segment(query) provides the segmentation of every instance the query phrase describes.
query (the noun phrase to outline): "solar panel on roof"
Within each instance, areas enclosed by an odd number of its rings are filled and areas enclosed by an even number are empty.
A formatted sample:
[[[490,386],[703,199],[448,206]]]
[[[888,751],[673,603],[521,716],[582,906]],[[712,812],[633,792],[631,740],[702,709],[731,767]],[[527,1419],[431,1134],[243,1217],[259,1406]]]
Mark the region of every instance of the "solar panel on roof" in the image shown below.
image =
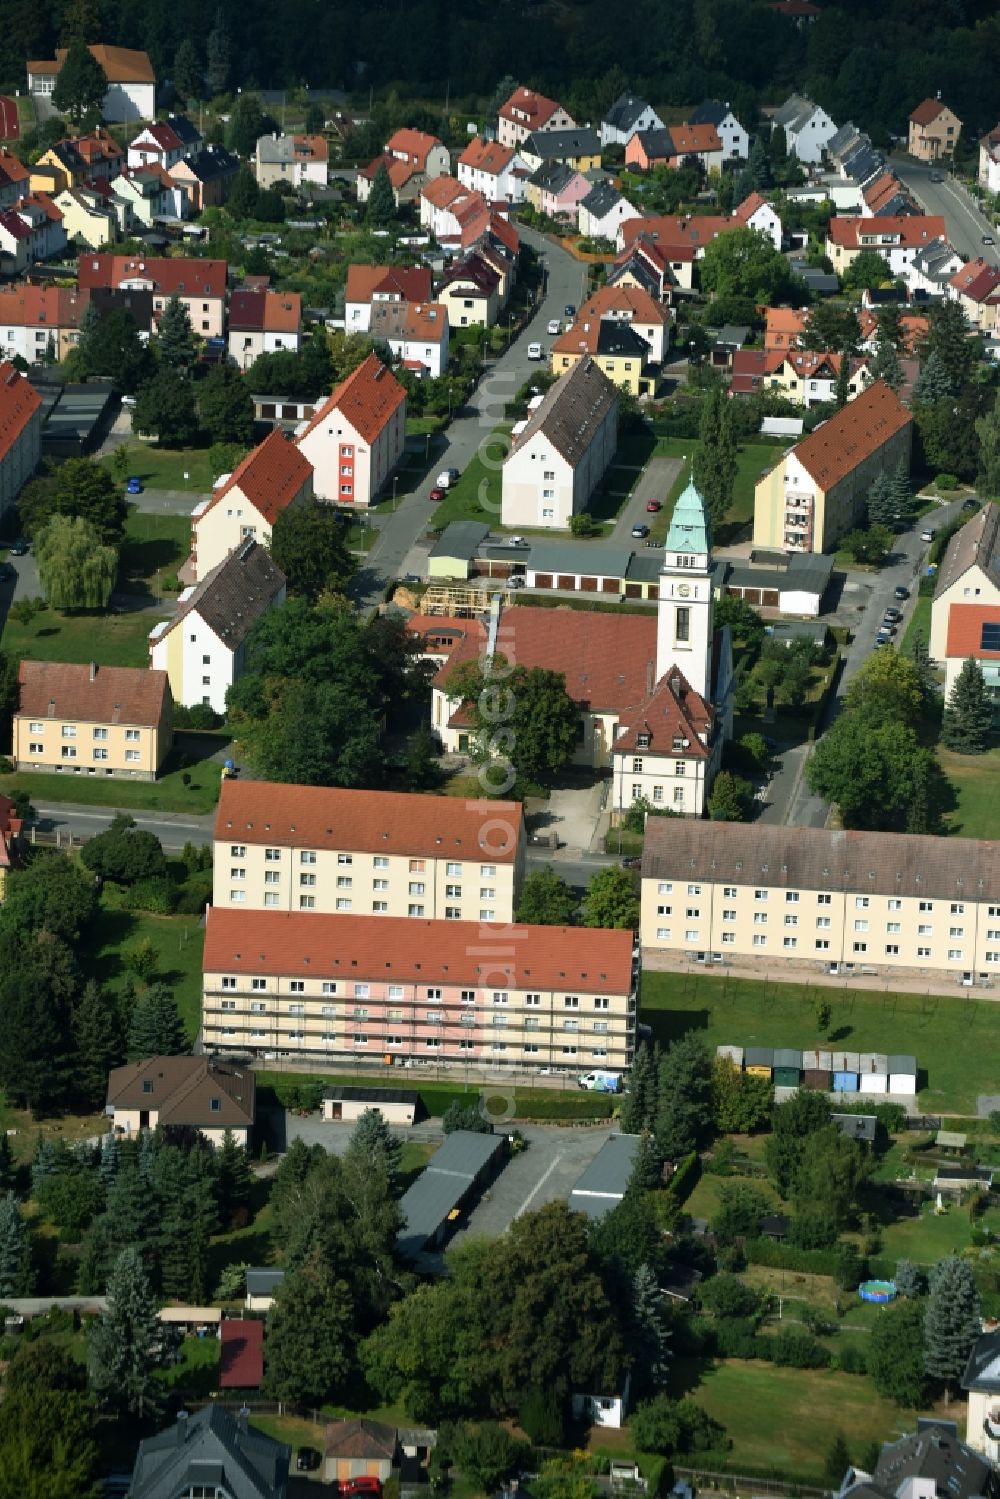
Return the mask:
[[[1000,622],[994,623],[987,622],[982,624],[981,631],[981,650],[1000,651]]]

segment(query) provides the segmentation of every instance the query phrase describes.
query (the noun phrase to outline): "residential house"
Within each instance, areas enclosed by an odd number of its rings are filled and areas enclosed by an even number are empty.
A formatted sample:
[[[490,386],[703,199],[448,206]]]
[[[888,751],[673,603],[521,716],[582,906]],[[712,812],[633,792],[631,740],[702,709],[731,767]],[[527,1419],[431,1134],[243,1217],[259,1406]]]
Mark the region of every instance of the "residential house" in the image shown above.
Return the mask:
[[[348,266],[345,293],[345,329],[349,332],[365,332],[369,330],[372,305],[385,301],[409,301],[421,303],[430,301],[432,281],[430,268],[426,266],[408,267],[352,264]]]
[[[184,216],[188,207],[187,195],[176,185],[167,171],[154,164],[136,168],[126,167],[110,184],[111,195],[125,210],[127,222],[151,228],[156,220]],[[175,213],[179,207],[181,214]]]
[[[158,322],[170,298],[175,295],[188,311],[195,334],[204,339],[222,337],[225,329],[225,305],[227,278],[227,264],[224,260],[206,259],[122,256],[105,253],[81,255],[78,268],[78,281],[81,291],[95,288],[152,291],[154,316]]]
[[[487,329],[496,323],[500,307],[500,276],[477,252],[452,265],[445,272],[438,289],[437,300],[446,307],[450,325],[458,327],[480,326]]]
[[[921,342],[929,332],[929,319],[925,314],[909,311],[904,308],[900,313],[899,322],[901,341],[901,354],[912,358]],[[879,324],[876,310],[872,307],[863,305],[858,314],[858,323],[861,336],[861,349],[865,352],[874,353],[877,345],[878,328]]]
[[[515,433],[502,469],[502,522],[505,527],[568,529],[572,516],[584,511],[613,458],[617,444],[618,397],[615,385],[602,372],[594,357],[580,358],[551,387],[523,427]]]
[[[14,802],[8,797],[0,795],[0,905],[3,901],[7,872],[21,862],[22,849],[21,838],[23,819],[17,815]]]
[[[1000,844],[982,841],[958,846],[929,836],[703,822],[648,820],[642,865],[640,938],[645,953],[683,954],[688,961],[749,963],[776,978],[776,962],[789,977],[845,964],[882,976],[903,975],[950,982],[994,977],[1000,954],[994,919]]]
[[[6,515],[26,483],[34,476],[40,461],[42,397],[6,357],[0,365],[0,521]],[[8,330],[0,326],[0,338]]]
[[[624,146],[635,132],[663,129],[663,121],[654,109],[643,99],[629,92],[623,92],[612,104],[600,124],[600,142],[602,146],[613,144]]]
[[[926,1499],[942,1499],[946,1492],[950,1499],[996,1499],[998,1484],[996,1472],[984,1455],[957,1438],[957,1422],[918,1419],[916,1432],[883,1445],[872,1474],[854,1467],[848,1468],[836,1499]],[[972,1401],[967,1418],[972,1419]]]
[[[172,700],[167,673],[137,668],[22,660],[18,672],[18,700],[14,711],[12,757],[18,770],[41,770],[78,775],[121,776],[150,781],[157,777],[172,746]]]
[[[925,98],[910,114],[908,122],[907,149],[910,155],[923,162],[935,162],[943,158],[952,156],[960,137],[962,123],[950,108],[939,98]]]
[[[395,157],[382,153],[365,167],[359,169],[356,178],[356,191],[359,203],[367,203],[372,185],[381,167],[385,166],[393,194],[394,202],[397,209],[416,200],[429,178],[427,173],[409,160]]]
[[[732,216],[735,225],[752,229],[767,236],[776,250],[781,252],[783,240],[783,229],[781,219],[772,205],[757,192],[753,192],[734,209]]]
[[[493,936],[491,915],[479,921],[420,921],[392,916],[311,914],[212,908],[207,914],[204,960],[203,1030],[206,1048],[256,1053],[276,1050],[305,1058],[353,1060],[390,1057],[401,1064],[428,1062],[447,1067],[505,1063],[528,1069],[556,1066],[628,1068],[633,1056],[635,1019],[631,932],[503,923]]]
[[[564,216],[576,219],[579,205],[591,191],[591,184],[586,176],[566,163],[553,163],[545,162],[534,171],[526,186],[526,196],[528,203],[542,215],[552,218]]]
[[[201,582],[184,590],[178,598],[177,609],[171,619],[156,625],[149,635],[150,665],[154,670],[167,673],[174,702],[189,707],[204,705],[221,715],[225,713],[227,690],[244,674],[247,634],[269,609],[282,605],[286,595],[286,579],[265,548],[249,537],[205,575]]]
[[[89,51],[102,68],[108,81],[108,88],[101,106],[102,118],[109,122],[125,122],[154,119],[156,79],[148,55],[143,51],[102,44],[89,44]],[[35,98],[50,102],[57,78],[66,60],[68,48],[58,48],[54,59],[27,62],[27,91]]]
[[[529,136],[520,146],[520,154],[530,170],[535,171],[545,162],[564,164],[582,173],[598,170],[601,165],[601,145],[599,137],[595,131],[589,128],[575,127],[571,129],[558,130],[547,128]]]
[[[425,132],[409,128],[401,128],[385,143],[384,152],[386,156],[415,168],[429,179],[448,173],[450,169],[450,153],[440,139]]]
[[[12,359],[19,355],[28,364],[40,363],[47,358],[64,359],[77,339],[79,326],[87,304],[87,296],[71,288],[32,285],[24,281],[0,289],[0,357]],[[5,503],[0,492],[0,513]]]
[[[458,250],[471,248],[483,236],[489,223],[491,211],[486,198],[480,193],[467,188],[450,176],[442,176],[424,184],[420,194],[420,218],[422,226],[430,229],[435,238],[443,245]]]
[[[923,215],[919,216],[905,215],[898,217],[835,217],[830,220],[825,243],[825,251],[838,275],[843,275],[862,252],[872,251],[883,256],[893,276],[904,276],[918,252],[935,242],[946,238],[946,226],[943,216]]]
[[[489,141],[478,135],[473,137],[458,159],[457,174],[459,181],[465,188],[481,193],[488,203],[508,202],[514,204],[524,201],[525,187],[531,169],[513,146],[504,146],[498,141]]]
[[[645,172],[659,165],[677,168],[686,163],[687,157],[695,158],[703,170],[721,166],[724,156],[722,142],[714,125],[708,123],[696,125],[683,125],[634,133],[625,146],[625,163]]]
[[[724,160],[747,160],[749,156],[750,138],[746,130],[735,116],[729,104],[712,99],[705,99],[689,116],[686,123],[690,126],[710,124],[714,126],[722,144]]]
[[[180,1409],[175,1424],[139,1443],[129,1491],[131,1499],[168,1499],[205,1491],[210,1481],[212,1492],[230,1499],[286,1499],[292,1450],[249,1425],[247,1413],[232,1414],[223,1407],[210,1404],[193,1413]]]
[[[768,355],[764,383],[767,387],[778,390],[792,402],[808,410],[813,406],[833,402],[836,398],[838,381],[843,355],[799,349]],[[847,393],[848,403],[863,392],[872,381],[869,358],[851,358]]]
[[[228,350],[230,358],[243,370],[249,369],[261,354],[283,350],[297,352],[301,343],[301,295],[296,292],[281,292],[263,287],[234,289],[230,299],[228,323]]]
[[[276,428],[242,460],[231,474],[220,476],[210,498],[200,502],[192,512],[192,553],[185,570],[188,582],[202,580],[249,538],[269,547],[275,520],[291,505],[310,497],[313,492],[313,470],[307,457],[282,429]]]
[[[641,211],[635,207],[609,182],[602,182],[595,185],[578,206],[578,227],[581,234],[594,239],[604,239],[615,242],[619,227],[626,221],[643,217]]]
[[[258,1312],[267,1312],[274,1304],[276,1293],[282,1284],[286,1273],[284,1269],[268,1267],[248,1267],[246,1274],[246,1287],[245,1306],[246,1310]]]
[[[807,164],[818,164],[822,159],[824,149],[836,133],[837,127],[823,109],[805,96],[792,94],[771,118],[771,131],[783,129],[788,154]]]
[[[618,232],[618,249],[622,250],[630,246],[635,239],[641,236],[663,246],[664,252],[669,255],[672,271],[675,259],[681,267],[691,263],[675,252],[690,246],[696,260],[701,258],[707,245],[720,235],[745,226],[731,215],[693,215],[689,217],[665,215],[658,215],[624,222]]]
[[[909,295],[921,294],[935,298],[946,297],[949,280],[965,263],[943,236],[918,249],[904,270],[903,276]]]
[[[978,661],[992,698],[1000,703],[1000,508],[990,502],[963,525],[949,543],[937,574],[932,605],[929,650],[931,658],[945,667],[945,696],[950,692],[965,660],[970,657]]]
[[[393,358],[399,360],[404,368],[420,376],[436,378],[448,371],[449,327],[447,306],[439,303],[426,304],[384,301],[373,305],[369,333],[376,341],[385,342]]]
[[[978,183],[991,194],[1000,194],[1000,123],[981,138],[979,142]]]
[[[313,466],[316,498],[361,508],[370,505],[400,462],[405,446],[406,390],[374,353],[339,384],[295,438],[300,452]]]
[[[94,306],[102,318],[115,311],[126,311],[136,326],[141,341],[147,344],[151,333],[155,331],[152,293],[145,290],[127,290],[96,288],[87,293],[87,305]],[[75,322],[66,333],[66,340],[69,346],[77,344],[79,336]]]
[[[519,263],[519,255],[510,251],[507,247],[493,232],[496,215],[492,215],[486,234],[476,242],[476,254],[499,277],[498,290],[498,311],[502,312],[507,306],[516,277]]]
[[[768,353],[778,351],[783,352],[801,347],[808,322],[808,309],[797,309],[785,307],[768,307],[765,312],[765,324],[764,347]]]
[[[971,1349],[961,1383],[967,1395],[966,1444],[986,1458],[995,1470],[1000,1462],[1000,1331],[993,1330],[980,1335]]]
[[[195,154],[202,149],[203,139],[198,129],[184,115],[168,115],[166,119],[144,126],[128,145],[127,165],[131,167],[156,165],[168,172],[182,160],[185,155]]]
[[[597,287],[577,311],[573,326],[565,336],[569,336],[585,321],[596,319],[608,319],[629,325],[649,346],[648,362],[658,365],[662,364],[668,351],[670,322],[669,311],[653,296],[642,288],[618,283]]]
[[[232,184],[240,168],[239,159],[222,146],[211,144],[201,149],[188,153],[170,171],[171,177],[184,191],[188,199],[191,214],[197,215],[207,208],[221,206],[227,201]]]
[[[195,1130],[214,1146],[221,1146],[227,1131],[244,1149],[250,1147],[255,1120],[255,1078],[251,1069],[238,1068],[212,1057],[175,1055],[144,1058],[111,1070],[109,1077],[106,1111],[115,1134],[132,1135],[144,1129]]]
[[[87,135],[73,139],[64,139],[53,144],[38,159],[32,168],[31,189],[54,192],[63,188],[85,185],[100,177],[109,178],[115,176],[125,163],[125,153],[112,134],[101,126]]]
[[[920,215],[922,210],[894,173],[886,171],[862,188],[861,217],[901,217],[908,214]]]
[[[519,86],[499,109],[497,136],[502,145],[517,148],[535,132],[573,129],[576,123],[558,103],[526,87]]]
[[[92,189],[67,187],[57,193],[54,201],[62,216],[63,227],[68,241],[85,249],[98,249],[117,240],[120,233],[120,220],[115,208],[109,205],[104,195]]]
[[[214,903],[217,909],[316,913],[313,920],[326,916],[425,918],[439,922],[512,921],[525,866],[526,840],[522,807],[517,802],[493,802],[485,815],[479,804],[429,795],[225,780],[222,787],[214,828]]]
[[[553,374],[560,374],[583,361],[590,361],[617,387],[628,391],[635,396],[655,394],[656,379],[649,369],[651,351],[648,343],[628,320],[609,316],[577,318],[572,327],[555,340],[551,349],[551,366]]]
[[[9,209],[30,189],[30,171],[19,161],[17,157],[4,146],[0,146],[0,210]]]
[[[692,290],[695,253],[693,246],[663,244],[641,231],[626,247],[619,249],[607,279],[609,284],[633,285],[646,291],[666,305],[671,303],[675,286]],[[619,239],[623,230],[630,221],[626,221],[619,232]],[[644,219],[640,229],[649,221]]]
[[[972,327],[984,333],[993,333],[998,325],[998,308],[1000,304],[1000,269],[982,257],[978,257],[954,273],[949,280],[946,293],[948,298],[959,303]]]
[[[270,190],[285,182],[298,189],[311,185],[326,188],[328,181],[329,149],[324,135],[279,135],[275,132],[261,137],[257,140],[255,151],[255,175],[259,188]]]
[[[67,244],[62,213],[51,198],[46,193],[38,192],[23,197],[10,209],[0,213],[0,269],[8,273],[17,273],[26,270],[29,265],[64,254]]]
[[[388,1482],[396,1456],[398,1441],[396,1428],[363,1418],[353,1418],[327,1423],[323,1443],[324,1463],[322,1473],[323,1481],[329,1484],[346,1483],[355,1478],[362,1477],[375,1479],[382,1484]]]
[[[755,486],[753,545],[780,551],[824,552],[840,538],[856,526],[863,515],[867,494],[876,476],[894,473],[900,461],[909,468],[913,421],[909,413],[886,383],[877,380],[785,455]]]

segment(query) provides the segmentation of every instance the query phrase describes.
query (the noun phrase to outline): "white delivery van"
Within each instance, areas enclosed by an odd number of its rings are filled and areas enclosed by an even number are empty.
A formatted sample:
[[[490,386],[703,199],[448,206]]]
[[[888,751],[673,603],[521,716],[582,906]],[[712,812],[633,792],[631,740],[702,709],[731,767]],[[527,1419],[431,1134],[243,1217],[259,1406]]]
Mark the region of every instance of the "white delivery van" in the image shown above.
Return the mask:
[[[543,356],[541,343],[537,342],[529,343],[527,352],[529,360],[540,361]]]
[[[578,1076],[578,1085],[586,1090],[610,1093],[615,1093],[619,1091],[621,1086],[621,1076],[616,1073],[601,1071],[594,1071]]]

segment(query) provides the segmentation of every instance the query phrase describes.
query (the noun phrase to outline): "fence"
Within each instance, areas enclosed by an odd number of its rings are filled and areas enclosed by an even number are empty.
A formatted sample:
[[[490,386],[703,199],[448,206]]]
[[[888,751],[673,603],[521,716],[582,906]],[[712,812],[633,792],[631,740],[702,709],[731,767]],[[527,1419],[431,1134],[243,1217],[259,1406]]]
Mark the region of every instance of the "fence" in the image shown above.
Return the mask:
[[[702,1489],[709,1486],[735,1492],[739,1489],[746,1489],[748,1493],[783,1494],[793,1496],[801,1496],[805,1499],[826,1499],[829,1491],[781,1479],[731,1472],[713,1472],[705,1469],[685,1467],[673,1464],[675,1475],[690,1478],[695,1488]]]

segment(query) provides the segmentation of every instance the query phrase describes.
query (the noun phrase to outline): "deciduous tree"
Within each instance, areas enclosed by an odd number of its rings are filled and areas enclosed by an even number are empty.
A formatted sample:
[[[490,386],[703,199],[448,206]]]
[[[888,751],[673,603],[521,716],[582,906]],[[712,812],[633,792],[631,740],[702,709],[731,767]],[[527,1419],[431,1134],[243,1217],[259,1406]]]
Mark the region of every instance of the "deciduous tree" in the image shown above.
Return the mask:
[[[877,1393],[903,1406],[918,1408],[925,1404],[928,1382],[925,1367],[924,1340],[924,1307],[917,1301],[905,1301],[886,1308],[873,1325],[868,1343],[867,1370]]]
[[[549,865],[529,872],[522,885],[517,914],[517,921],[529,924],[550,925],[567,925],[571,923],[578,904],[577,898],[569,884]]]
[[[193,442],[198,433],[198,421],[193,389],[190,381],[171,368],[161,368],[158,373],[139,387],[133,412],[133,427],[137,432],[155,437],[160,446],[183,447]]]
[[[249,388],[245,379],[233,365],[227,362],[220,362],[211,369],[198,388],[198,411],[200,425],[211,442],[236,443],[249,446],[253,436],[253,404]]]
[[[266,1391],[276,1399],[318,1405],[345,1397],[353,1365],[352,1304],[347,1283],[335,1279],[318,1249],[303,1264],[287,1273],[268,1316],[265,1337]]]
[[[659,1071],[657,1109],[654,1127],[657,1146],[662,1158],[675,1163],[705,1141],[712,1124],[713,1094],[712,1061],[705,1043],[695,1032],[688,1032],[673,1042],[661,1060]]]
[[[591,877],[582,905],[582,924],[586,926],[617,929],[637,929],[639,918],[639,901],[635,881],[630,872],[617,866],[608,866]]]
[[[301,595],[314,604],[324,592],[343,592],[357,568],[345,542],[345,529],[335,509],[311,497],[284,509],[273,526],[271,550],[275,562],[285,575],[291,593]]]
[[[71,43],[57,77],[52,93],[52,101],[58,111],[66,114],[78,125],[86,116],[99,113],[108,89],[108,77],[83,40],[79,38]]]
[[[749,1133],[761,1126],[769,1117],[773,1104],[773,1090],[769,1079],[742,1072],[726,1057],[716,1057],[713,1063],[712,1088],[712,1102],[713,1120],[716,1129],[725,1133]]]
[[[103,544],[95,527],[89,522],[77,516],[54,515],[36,537],[34,546],[40,581],[46,601],[50,606],[61,610],[102,609],[107,607],[118,570],[118,553],[114,548]]]
[[[77,941],[93,919],[97,903],[93,880],[73,862],[57,851],[38,849],[29,863],[8,873],[1,919],[5,926],[28,933],[46,932],[69,943]]]

